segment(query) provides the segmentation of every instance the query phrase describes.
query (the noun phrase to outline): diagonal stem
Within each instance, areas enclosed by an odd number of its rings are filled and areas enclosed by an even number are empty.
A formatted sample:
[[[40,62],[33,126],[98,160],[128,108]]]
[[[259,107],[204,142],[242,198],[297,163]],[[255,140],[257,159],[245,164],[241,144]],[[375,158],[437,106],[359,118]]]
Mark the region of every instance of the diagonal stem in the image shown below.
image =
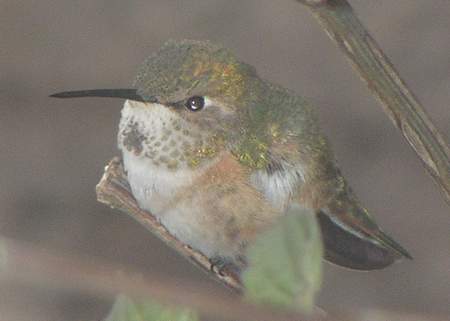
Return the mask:
[[[449,148],[444,139],[432,122],[421,104],[401,78],[392,64],[358,18],[347,0],[297,0],[307,6],[329,36],[344,53],[369,88],[381,103],[384,110],[396,127],[400,130],[407,141],[422,161],[426,169],[443,191],[446,201],[450,206],[450,153]]]

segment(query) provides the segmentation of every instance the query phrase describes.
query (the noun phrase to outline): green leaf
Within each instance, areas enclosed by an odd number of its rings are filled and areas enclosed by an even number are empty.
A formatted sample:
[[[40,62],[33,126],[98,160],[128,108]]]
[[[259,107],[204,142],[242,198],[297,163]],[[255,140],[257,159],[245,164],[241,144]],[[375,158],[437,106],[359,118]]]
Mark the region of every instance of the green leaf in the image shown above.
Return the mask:
[[[126,296],[121,294],[117,296],[116,300],[108,316],[105,321],[198,321],[198,316],[191,310],[184,308],[169,307],[147,300],[143,302],[136,303]]]
[[[244,272],[243,277],[247,297],[254,302],[271,304],[276,306],[295,309],[305,312],[311,312],[314,306],[315,297],[321,285],[322,273],[322,263],[323,249],[320,231],[315,215],[312,210],[307,210],[296,204],[292,204],[288,210],[286,215],[279,220],[275,226],[257,238],[254,244],[250,247],[248,252],[249,268]]]

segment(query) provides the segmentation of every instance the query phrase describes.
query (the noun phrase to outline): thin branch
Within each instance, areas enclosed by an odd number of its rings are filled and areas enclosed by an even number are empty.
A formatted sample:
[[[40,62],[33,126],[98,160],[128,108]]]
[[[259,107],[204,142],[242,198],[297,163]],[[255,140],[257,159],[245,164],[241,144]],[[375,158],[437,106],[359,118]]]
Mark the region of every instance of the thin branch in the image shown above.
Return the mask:
[[[194,265],[198,266],[215,279],[229,288],[238,292],[242,292],[242,285],[239,276],[235,274],[232,270],[222,270],[219,272],[211,263],[207,257],[178,240],[165,229],[153,215],[139,208],[132,194],[126,177],[124,172],[120,158],[117,157],[112,159],[105,169],[104,175],[96,188],[97,196],[97,200],[113,208],[116,208],[129,215],[183,256],[189,259]]]
[[[77,291],[81,293],[102,296],[113,296],[120,292],[137,300],[151,299],[164,304],[191,307],[201,314],[209,317],[220,318],[225,320],[260,321],[283,321],[302,320],[306,321],[331,320],[323,316],[306,316],[299,313],[280,311],[263,306],[259,306],[242,301],[239,297],[219,294],[185,280],[177,279],[171,276],[157,274],[152,271],[139,272],[129,267],[117,266],[113,264],[101,262],[91,258],[71,257],[66,254],[62,255],[56,255],[28,244],[3,238],[0,238],[0,287],[10,283],[36,286],[50,289],[54,288],[69,291]]]
[[[358,18],[347,0],[297,0],[307,6],[329,36],[344,53],[361,77],[367,84],[369,88],[382,104],[384,110],[396,127],[400,130],[407,141],[421,159],[425,167],[444,193],[446,201],[450,206],[450,153],[449,148],[444,139],[432,122],[420,103],[401,78],[389,60]]]

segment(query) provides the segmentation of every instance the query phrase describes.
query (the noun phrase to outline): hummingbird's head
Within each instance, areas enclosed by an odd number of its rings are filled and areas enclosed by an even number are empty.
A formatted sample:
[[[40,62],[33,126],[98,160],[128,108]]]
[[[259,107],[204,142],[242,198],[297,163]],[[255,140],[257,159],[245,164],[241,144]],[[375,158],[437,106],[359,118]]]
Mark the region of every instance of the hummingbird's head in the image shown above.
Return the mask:
[[[212,157],[225,147],[237,134],[242,111],[249,98],[249,92],[253,92],[249,87],[255,78],[255,71],[252,67],[239,61],[230,51],[208,42],[192,41],[183,41],[169,41],[161,49],[146,59],[140,70],[134,83],[137,95],[145,102],[151,102],[139,108],[146,109],[154,116],[148,117],[151,127],[156,128],[154,120],[167,124],[171,133],[179,133],[182,137],[175,140],[182,140],[189,145],[197,146],[194,151],[188,151],[194,157],[184,157],[190,160],[190,164],[200,163],[202,159]],[[196,135],[197,141],[191,141]]]
[[[253,67],[240,61],[228,50],[212,43],[199,41],[186,40],[182,41],[169,41],[158,51],[146,59],[139,71],[134,84],[137,93],[144,101],[155,102],[164,106],[173,114],[192,126],[198,128],[206,135],[217,135],[223,133],[230,133],[239,121],[240,115],[254,92],[256,73]]]

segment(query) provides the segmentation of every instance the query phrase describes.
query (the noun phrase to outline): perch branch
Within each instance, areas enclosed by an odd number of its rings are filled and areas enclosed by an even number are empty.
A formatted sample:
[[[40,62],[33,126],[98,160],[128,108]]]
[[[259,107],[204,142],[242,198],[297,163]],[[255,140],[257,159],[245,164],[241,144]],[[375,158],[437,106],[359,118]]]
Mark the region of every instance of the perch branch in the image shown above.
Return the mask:
[[[347,0],[297,0],[307,6],[329,36],[344,53],[369,88],[381,103],[385,112],[394,124],[398,128],[422,161],[425,167],[444,193],[446,201],[450,206],[450,155],[449,148],[444,139],[432,122],[419,101],[408,88],[382,50],[357,17]]]
[[[241,293],[242,285],[239,276],[230,270],[224,270],[218,271],[211,263],[207,257],[183,243],[170,234],[158,221],[153,215],[140,209],[136,201],[131,193],[129,185],[122,166],[121,160],[116,157],[106,166],[104,174],[96,189],[98,202],[99,201],[113,208],[116,208],[129,215],[183,256],[205,271],[215,279],[229,288]]]

